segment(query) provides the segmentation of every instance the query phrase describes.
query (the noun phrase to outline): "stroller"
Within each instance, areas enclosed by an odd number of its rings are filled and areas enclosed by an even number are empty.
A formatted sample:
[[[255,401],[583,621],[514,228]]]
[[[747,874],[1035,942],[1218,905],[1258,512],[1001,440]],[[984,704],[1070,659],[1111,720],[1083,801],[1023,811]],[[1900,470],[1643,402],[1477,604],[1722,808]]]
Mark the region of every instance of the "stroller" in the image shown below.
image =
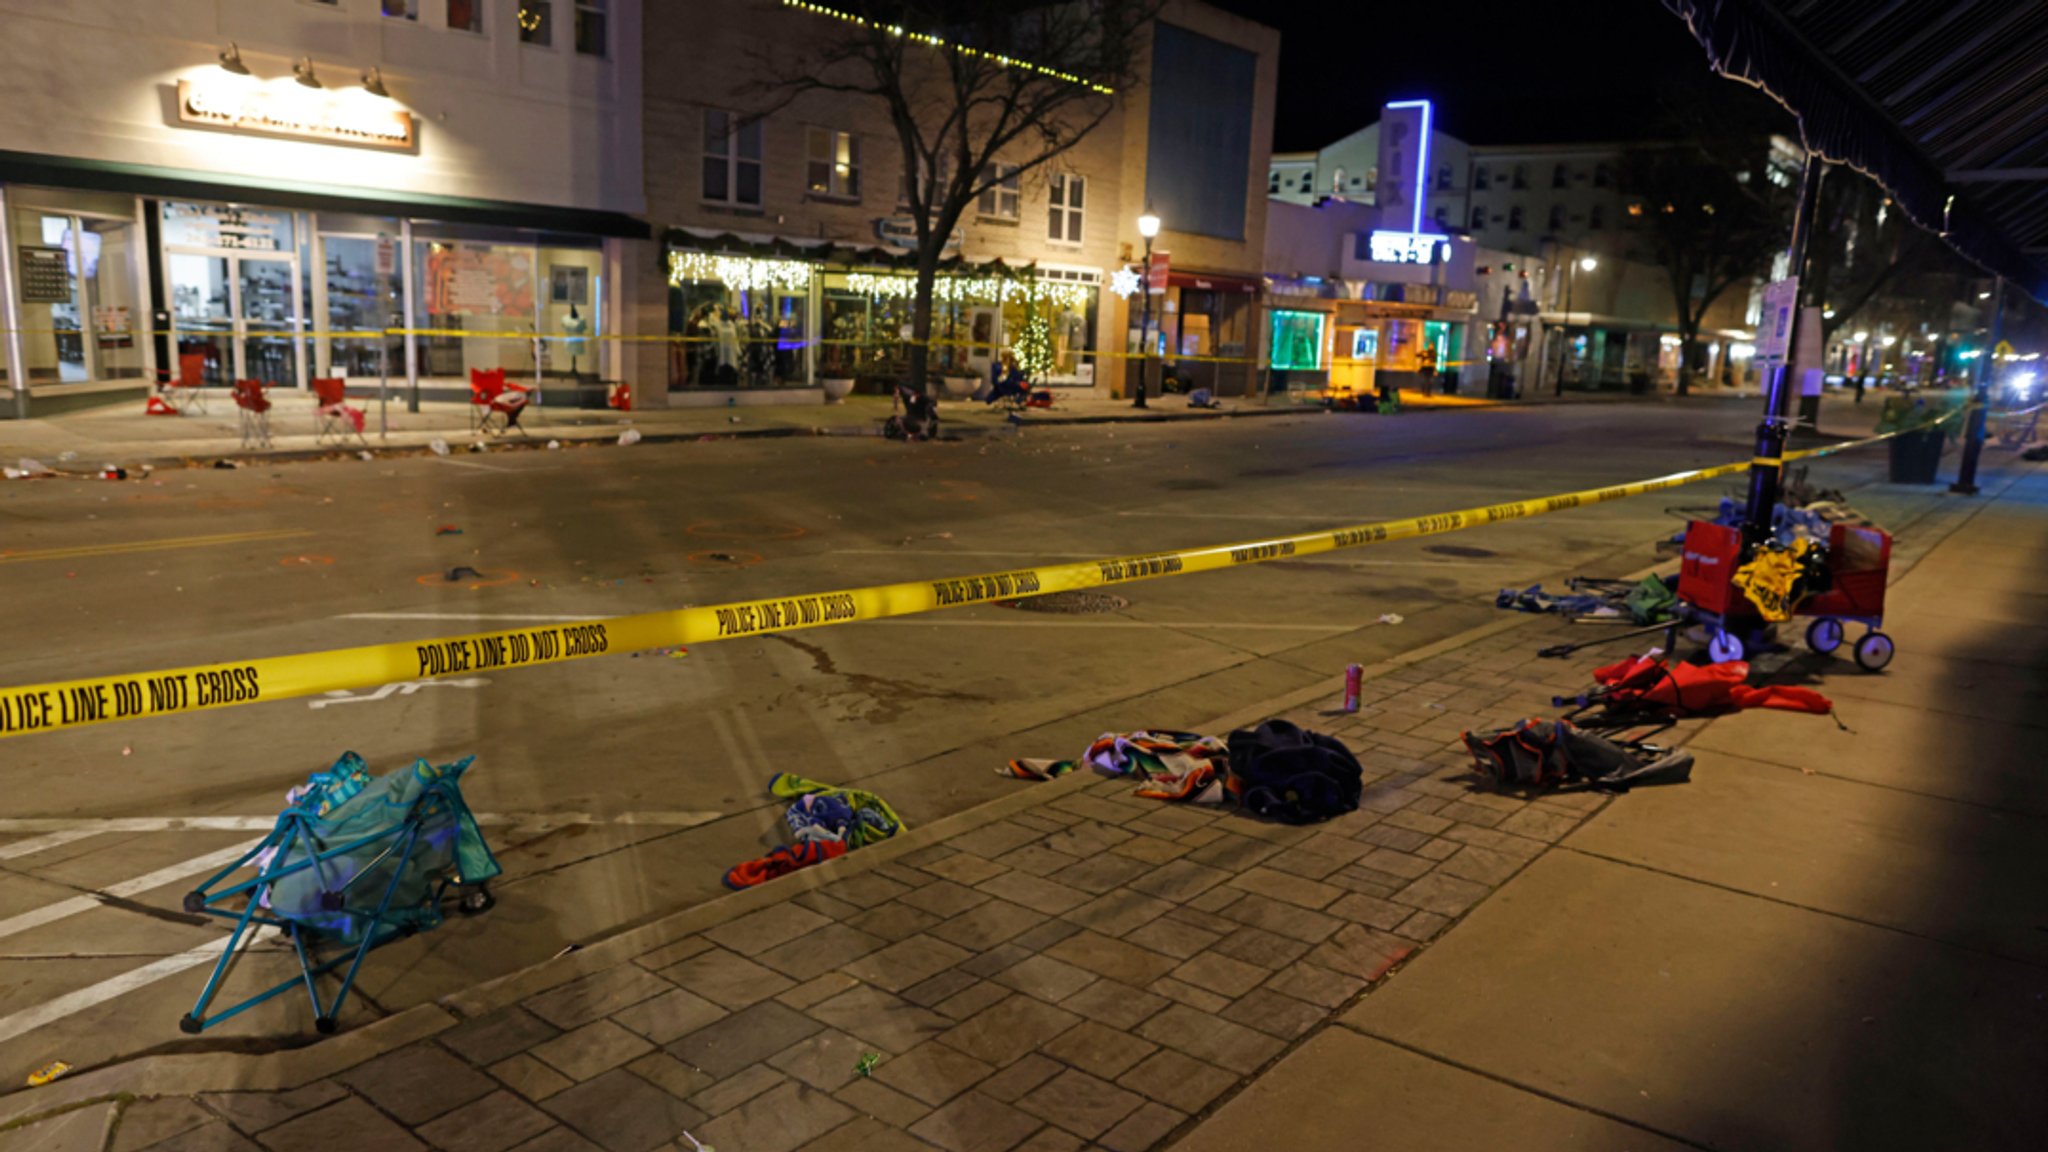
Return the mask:
[[[899,384],[895,389],[893,408],[897,409],[884,424],[883,433],[886,438],[913,442],[931,440],[937,437],[939,420],[934,397]]]
[[[462,796],[458,781],[475,757],[436,767],[421,759],[410,768],[373,778],[359,755],[347,751],[328,772],[317,773],[287,794],[287,805],[270,834],[236,861],[184,896],[184,911],[233,921],[235,928],[192,1010],[180,1020],[180,1030],[194,1035],[302,984],[311,999],[318,1032],[330,1034],[365,957],[375,947],[441,924],[443,897],[459,888],[462,915],[479,914],[495,904],[486,883],[501,872]],[[253,925],[278,928],[291,942],[301,973],[211,1015],[206,1014]],[[346,964],[339,989],[324,1004],[316,978]],[[245,866],[255,868],[255,876],[220,886]]]

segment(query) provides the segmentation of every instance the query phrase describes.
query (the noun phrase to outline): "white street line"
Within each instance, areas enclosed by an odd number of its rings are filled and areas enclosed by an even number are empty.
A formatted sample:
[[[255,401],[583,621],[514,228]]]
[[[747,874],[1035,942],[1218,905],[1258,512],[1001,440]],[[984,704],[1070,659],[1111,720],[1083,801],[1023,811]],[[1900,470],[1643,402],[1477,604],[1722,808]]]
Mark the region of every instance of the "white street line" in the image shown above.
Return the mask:
[[[276,825],[277,815],[102,818],[0,818],[0,833],[76,833],[72,839],[104,833],[203,831],[269,831]],[[520,812],[474,814],[483,826],[559,826],[575,824],[607,824],[692,827],[721,818],[722,812],[681,810],[634,812],[606,815],[579,812],[563,813]]]
[[[7,1041],[178,973],[217,961],[223,949],[222,941],[213,941],[120,974],[109,979],[54,998],[34,1007],[0,1019],[0,1044]]]
[[[215,871],[232,863],[256,845],[257,840],[224,849],[99,889],[100,894],[120,898],[146,893],[203,872]],[[0,939],[11,937],[55,921],[102,907],[104,902],[95,895],[68,898],[0,921]]]
[[[1213,623],[1191,622],[1103,621],[1056,619],[1034,620],[994,620],[918,619],[884,619],[872,623],[905,626],[948,627],[1147,629],[1227,630],[1260,631],[1299,631],[1325,633],[1338,633],[1369,626],[1371,622],[1341,626],[1288,623]]]
[[[516,469],[470,461],[443,457],[438,458],[438,462],[446,465],[471,468],[496,472],[513,473],[521,470]]]
[[[601,615],[486,614],[482,613],[386,612],[366,612],[339,615],[332,618],[347,620],[448,620],[481,621],[581,622],[608,619]]]
[[[44,851],[100,834],[98,830],[81,828],[56,831],[0,846],[0,860],[12,859]]]

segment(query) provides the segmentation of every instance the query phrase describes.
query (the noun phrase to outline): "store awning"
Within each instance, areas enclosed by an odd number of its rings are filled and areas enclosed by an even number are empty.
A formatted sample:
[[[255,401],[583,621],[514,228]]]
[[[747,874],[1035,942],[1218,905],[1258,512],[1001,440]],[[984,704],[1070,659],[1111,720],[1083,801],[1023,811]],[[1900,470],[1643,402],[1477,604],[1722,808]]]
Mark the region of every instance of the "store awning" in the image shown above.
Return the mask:
[[[0,151],[0,182],[127,194],[158,199],[217,201],[299,210],[338,212],[516,229],[560,235],[645,239],[651,234],[647,224],[625,213],[416,193],[387,193],[373,189],[195,172],[191,170],[26,153]]]
[[[2048,5],[2030,0],[1663,0],[1667,8],[1686,21],[1717,72],[1767,91],[1799,119],[1804,145],[1827,160],[1847,164],[1879,181],[1914,222],[1940,235],[1965,257],[2048,304],[2048,89],[2042,65],[2048,58]]]

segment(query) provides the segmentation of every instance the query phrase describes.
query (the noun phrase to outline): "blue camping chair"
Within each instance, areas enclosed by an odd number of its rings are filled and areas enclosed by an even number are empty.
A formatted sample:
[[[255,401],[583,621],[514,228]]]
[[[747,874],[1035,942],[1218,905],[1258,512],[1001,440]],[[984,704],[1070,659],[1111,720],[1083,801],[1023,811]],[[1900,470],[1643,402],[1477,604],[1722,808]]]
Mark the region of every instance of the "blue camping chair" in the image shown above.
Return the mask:
[[[501,872],[460,792],[459,779],[475,757],[435,767],[420,759],[411,768],[373,778],[356,752],[347,752],[326,772],[312,774],[306,785],[293,790],[272,832],[250,851],[184,897],[184,911],[233,921],[234,929],[192,1011],[179,1020],[182,1032],[196,1034],[302,984],[311,999],[318,1031],[330,1034],[367,953],[386,942],[439,926],[447,891],[459,888],[458,910],[466,916],[483,912],[495,904],[486,883]],[[252,926],[278,927],[291,941],[302,972],[291,978],[212,1014],[207,1013]],[[316,978],[347,964],[333,999],[323,1002]],[[255,876],[219,886],[245,867],[255,867]]]

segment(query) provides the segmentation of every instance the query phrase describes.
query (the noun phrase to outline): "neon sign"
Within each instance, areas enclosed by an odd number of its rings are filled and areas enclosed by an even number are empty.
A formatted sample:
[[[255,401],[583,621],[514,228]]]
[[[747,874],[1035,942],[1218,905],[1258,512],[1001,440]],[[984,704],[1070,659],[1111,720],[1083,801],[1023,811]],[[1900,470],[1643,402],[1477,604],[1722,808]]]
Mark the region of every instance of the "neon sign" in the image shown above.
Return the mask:
[[[1379,203],[1385,208],[1399,210],[1405,197],[1411,214],[1410,231],[1419,233],[1426,195],[1433,112],[1432,103],[1426,100],[1391,101],[1384,106],[1381,121],[1379,149],[1380,189]],[[1413,150],[1412,178],[1406,163],[1408,138],[1412,131],[1417,137]],[[1419,109],[1419,126],[1414,122],[1418,118],[1406,110]],[[1398,223],[1382,214],[1382,222],[1391,225]]]
[[[177,118],[181,125],[397,151],[412,151],[415,146],[415,121],[408,111],[388,106],[377,106],[349,99],[354,93],[321,93],[290,84],[259,86],[234,77],[216,81],[179,80]]]
[[[1434,264],[1440,262],[1449,237],[1439,234],[1374,230],[1368,237],[1370,259],[1375,262],[1413,264]]]

